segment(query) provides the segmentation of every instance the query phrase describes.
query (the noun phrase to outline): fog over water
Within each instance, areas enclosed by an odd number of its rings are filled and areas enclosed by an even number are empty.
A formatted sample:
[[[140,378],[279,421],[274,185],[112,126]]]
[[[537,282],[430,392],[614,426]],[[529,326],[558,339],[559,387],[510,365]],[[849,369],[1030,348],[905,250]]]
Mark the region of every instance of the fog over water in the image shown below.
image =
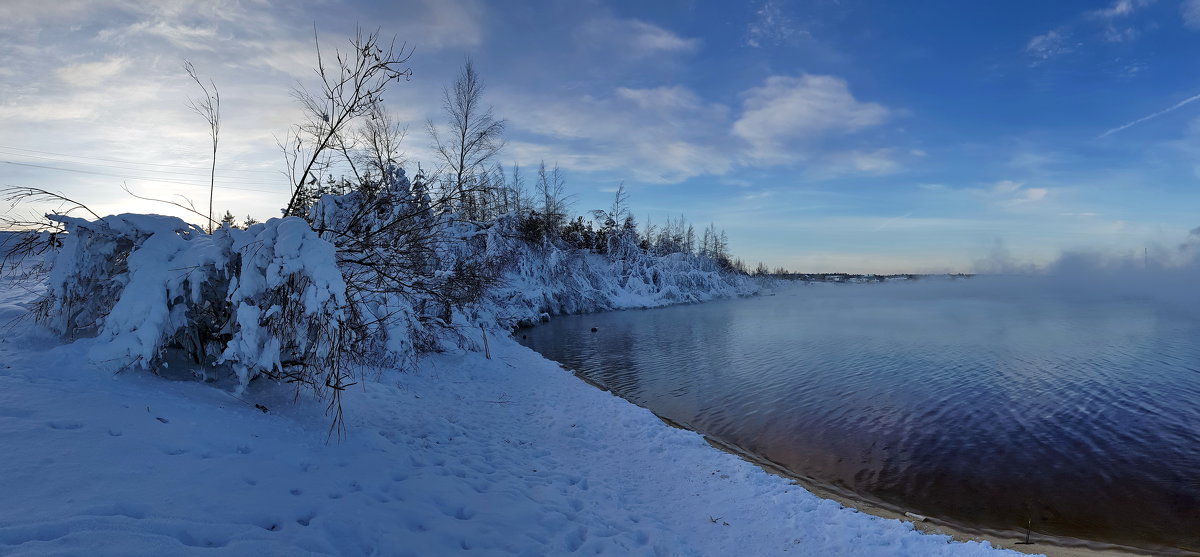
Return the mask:
[[[984,279],[965,289],[977,295],[1005,296],[1040,293],[1067,301],[1082,302],[1125,299],[1133,299],[1177,306],[1181,304],[1193,306],[1200,302],[1200,227],[1196,227],[1176,246],[1148,245],[1143,252],[1118,254],[1085,250],[1065,252],[1056,259],[1043,267],[1020,263],[998,242],[989,255],[975,263],[976,272]]]

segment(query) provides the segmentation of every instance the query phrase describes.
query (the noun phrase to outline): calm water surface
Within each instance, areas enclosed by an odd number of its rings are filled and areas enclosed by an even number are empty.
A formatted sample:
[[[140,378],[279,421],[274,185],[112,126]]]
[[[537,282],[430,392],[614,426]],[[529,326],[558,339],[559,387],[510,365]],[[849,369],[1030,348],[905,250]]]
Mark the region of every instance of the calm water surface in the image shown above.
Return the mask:
[[[1018,529],[1031,522],[1034,531],[1126,544],[1200,549],[1200,319],[1183,312],[1131,302],[1081,302],[1027,293],[987,294],[977,286],[948,283],[786,287],[773,296],[658,309],[562,317],[517,334],[526,345],[659,414],[784,465],[800,475],[928,515],[980,527]]]

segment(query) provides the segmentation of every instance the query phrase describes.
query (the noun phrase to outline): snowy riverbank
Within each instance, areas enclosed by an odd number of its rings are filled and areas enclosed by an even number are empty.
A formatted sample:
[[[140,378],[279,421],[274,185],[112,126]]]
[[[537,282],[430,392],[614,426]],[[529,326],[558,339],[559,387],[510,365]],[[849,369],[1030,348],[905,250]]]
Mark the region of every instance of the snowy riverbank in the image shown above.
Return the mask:
[[[345,398],[349,438],[340,444],[325,443],[328,420],[317,403],[292,404],[289,388],[256,381],[240,401],[210,386],[134,373],[111,376],[85,363],[89,339],[67,346],[31,326],[7,329],[0,345],[0,436],[7,457],[0,460],[6,504],[0,506],[0,553],[20,555],[152,555],[205,553],[283,555],[609,554],[694,555],[985,555],[995,551],[984,545],[917,533],[906,523],[875,518],[818,498],[785,480],[707,445],[699,435],[666,426],[647,411],[590,386],[509,339],[493,339],[491,361],[476,353],[430,355],[412,374],[386,372]],[[0,299],[0,316],[6,321],[23,311],[14,305],[25,295],[7,290]]]

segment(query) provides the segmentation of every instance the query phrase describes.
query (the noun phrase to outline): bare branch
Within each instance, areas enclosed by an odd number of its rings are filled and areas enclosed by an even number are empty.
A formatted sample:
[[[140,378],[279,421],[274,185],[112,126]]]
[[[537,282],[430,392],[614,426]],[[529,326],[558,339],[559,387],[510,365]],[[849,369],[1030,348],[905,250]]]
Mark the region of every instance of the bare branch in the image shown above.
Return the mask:
[[[212,145],[212,165],[210,171],[210,189],[209,210],[206,218],[210,224],[208,230],[211,234],[213,230],[213,206],[215,186],[215,168],[220,128],[220,95],[215,83],[210,78],[208,87],[200,80],[192,63],[185,60],[184,65],[185,71],[199,86],[204,94],[204,99],[198,100],[189,98],[188,106],[208,123]]]
[[[202,213],[195,209],[190,200],[182,196],[187,205],[178,202],[167,200],[148,197],[136,194],[129,187],[126,183],[122,183],[122,189],[128,194],[138,199],[168,204],[177,207],[194,214],[209,221],[208,233],[210,233],[215,227],[216,222],[209,216]]]
[[[317,66],[315,70],[319,80],[319,90],[312,92],[299,85],[292,93],[304,109],[307,120],[293,129],[285,154],[294,190],[285,210],[286,215],[300,214],[304,189],[317,183],[319,171],[323,170],[322,158],[330,150],[347,152],[338,148],[347,145],[346,134],[356,120],[377,112],[388,83],[411,77],[411,69],[404,67],[414,51],[403,43],[397,48],[394,38],[385,50],[380,43],[378,30],[365,35],[358,29],[348,51],[334,50],[335,65],[328,67],[314,26],[314,45],[317,51]]]

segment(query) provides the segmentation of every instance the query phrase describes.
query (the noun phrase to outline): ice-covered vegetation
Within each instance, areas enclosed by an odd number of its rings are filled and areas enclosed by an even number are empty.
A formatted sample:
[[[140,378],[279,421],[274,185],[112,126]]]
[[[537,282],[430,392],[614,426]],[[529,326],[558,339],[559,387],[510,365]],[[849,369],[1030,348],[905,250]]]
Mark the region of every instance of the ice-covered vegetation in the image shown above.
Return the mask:
[[[219,225],[208,215],[192,210],[206,225],[200,227],[175,217],[142,214],[78,217],[87,207],[43,190],[10,187],[6,193],[13,202],[57,201],[60,208],[28,223],[42,233],[10,246],[10,255],[30,254],[46,248],[46,290],[36,303],[36,317],[64,338],[99,337],[89,353],[94,362],[114,371],[137,369],[160,372],[173,363],[184,362],[198,379],[226,382],[238,394],[258,377],[284,381],[329,400],[340,424],[340,393],[367,367],[411,368],[422,354],[452,346],[472,348],[488,334],[539,321],[547,315],[691,302],[748,293],[757,288],[740,263],[729,256],[725,235],[711,226],[700,235],[681,218],[638,230],[622,186],[608,208],[571,218],[563,170],[540,164],[531,193],[519,168],[504,169],[498,162],[505,124],[482,104],[483,84],[469,60],[443,100],[446,124],[428,124],[437,159],[410,180],[400,146],[404,128],[392,121],[381,100],[385,86],[409,75],[403,65],[411,51],[384,47],[375,35],[359,36],[332,58],[319,54],[317,87],[296,89],[306,116],[284,142],[294,192],[278,218],[239,226],[229,216]],[[219,128],[211,126],[215,153]]]

